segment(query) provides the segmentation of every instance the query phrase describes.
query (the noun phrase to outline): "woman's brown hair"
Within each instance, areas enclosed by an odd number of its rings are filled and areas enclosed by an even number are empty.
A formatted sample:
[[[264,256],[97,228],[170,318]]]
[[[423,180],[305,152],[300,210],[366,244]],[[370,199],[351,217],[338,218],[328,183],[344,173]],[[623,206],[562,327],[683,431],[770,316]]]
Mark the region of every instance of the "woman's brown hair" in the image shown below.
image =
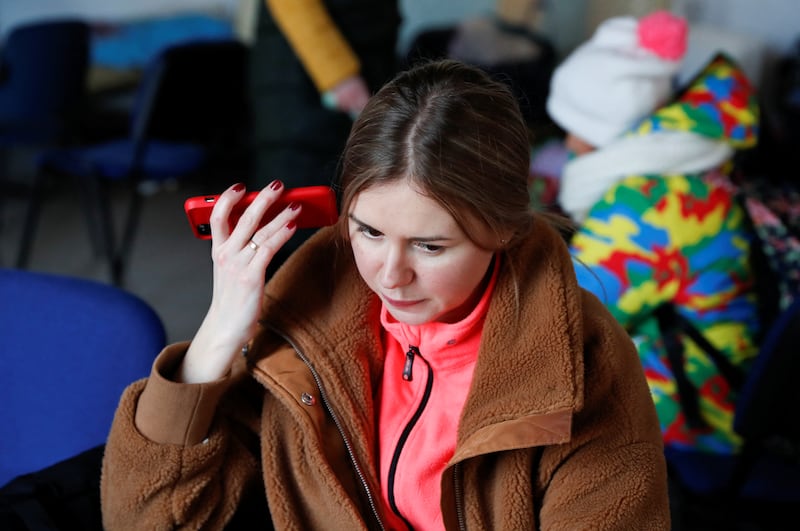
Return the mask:
[[[363,190],[405,178],[421,193],[440,203],[452,216],[474,243],[491,251],[510,248],[530,231],[532,218],[527,187],[530,148],[529,133],[516,100],[509,88],[480,69],[453,60],[440,60],[420,64],[400,74],[373,96],[354,124],[341,160],[341,217],[338,229],[341,236],[347,240],[347,215],[354,197]]]

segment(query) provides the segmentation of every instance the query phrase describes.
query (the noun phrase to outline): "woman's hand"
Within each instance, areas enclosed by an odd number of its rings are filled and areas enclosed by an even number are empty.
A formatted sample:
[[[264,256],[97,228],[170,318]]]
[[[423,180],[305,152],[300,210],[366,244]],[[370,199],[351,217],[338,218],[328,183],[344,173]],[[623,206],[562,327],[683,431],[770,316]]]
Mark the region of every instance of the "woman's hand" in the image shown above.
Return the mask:
[[[261,309],[266,269],[275,254],[296,231],[295,219],[302,209],[299,204],[291,204],[263,227],[258,229],[260,221],[267,210],[283,192],[283,184],[276,180],[263,189],[243,213],[235,227],[230,226],[229,219],[233,208],[245,196],[245,187],[241,184],[234,185],[222,194],[213,209],[210,220],[212,240],[213,280],[212,300],[208,311],[188,350],[177,376],[178,381],[196,383],[215,380],[226,374],[236,356],[255,333]]]

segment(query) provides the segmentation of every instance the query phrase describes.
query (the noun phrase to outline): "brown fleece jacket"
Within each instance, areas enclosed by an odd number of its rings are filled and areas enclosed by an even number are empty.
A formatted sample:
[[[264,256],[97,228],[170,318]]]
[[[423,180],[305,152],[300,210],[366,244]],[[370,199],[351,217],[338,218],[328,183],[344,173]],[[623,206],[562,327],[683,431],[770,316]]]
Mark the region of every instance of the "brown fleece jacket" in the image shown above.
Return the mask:
[[[275,529],[378,529],[386,510],[378,488],[374,394],[382,369],[377,299],[358,276],[349,249],[337,248],[330,229],[323,229],[300,249],[271,280],[265,290],[263,326],[250,351],[224,380],[202,385],[175,384],[168,379],[185,351],[186,344],[171,345],[159,356],[149,380],[133,384],[124,394],[108,440],[102,476],[103,517],[106,529],[221,529],[234,513],[246,491],[265,490]],[[658,423],[639,360],[630,339],[595,297],[577,287],[571,261],[560,235],[540,220],[528,241],[505,258],[487,316],[472,386],[460,418],[456,451],[443,474],[441,505],[447,529],[500,530],[669,529],[666,472]]]

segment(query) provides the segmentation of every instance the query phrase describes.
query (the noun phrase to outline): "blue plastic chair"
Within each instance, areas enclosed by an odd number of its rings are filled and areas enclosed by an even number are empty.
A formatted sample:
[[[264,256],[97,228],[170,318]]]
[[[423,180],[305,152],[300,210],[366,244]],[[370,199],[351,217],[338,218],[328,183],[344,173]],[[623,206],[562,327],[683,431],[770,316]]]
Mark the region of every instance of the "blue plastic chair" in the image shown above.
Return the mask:
[[[5,146],[20,144],[51,144],[62,140],[70,133],[80,116],[84,103],[89,54],[90,30],[84,21],[69,19],[30,23],[12,28],[0,50],[0,145]]]
[[[29,153],[42,148],[64,145],[77,137],[85,101],[85,87],[88,68],[90,33],[88,25],[79,20],[53,20],[31,23],[12,27],[0,49],[0,213],[7,196],[26,200],[31,192],[30,179],[14,178],[10,175],[11,161],[17,162],[16,170],[21,160],[27,160]],[[12,158],[18,154],[27,158],[19,160]]]
[[[153,361],[165,344],[165,330],[160,318],[151,307],[135,295],[110,285],[84,279],[12,269],[0,269],[0,420],[0,486],[19,475],[35,471],[105,443],[122,390],[131,382],[148,375]]]
[[[17,267],[24,269],[27,265],[47,179],[55,177],[69,177],[76,180],[85,199],[92,241],[108,261],[113,282],[118,285],[123,281],[124,269],[134,238],[146,189],[142,183],[155,183],[212,173],[228,155],[233,141],[246,133],[246,46],[239,41],[225,39],[188,42],[170,46],[153,59],[146,69],[136,95],[127,137],[82,147],[47,151],[40,158],[36,192],[26,217]],[[130,187],[128,210],[120,243],[117,244],[108,190],[115,182]]]

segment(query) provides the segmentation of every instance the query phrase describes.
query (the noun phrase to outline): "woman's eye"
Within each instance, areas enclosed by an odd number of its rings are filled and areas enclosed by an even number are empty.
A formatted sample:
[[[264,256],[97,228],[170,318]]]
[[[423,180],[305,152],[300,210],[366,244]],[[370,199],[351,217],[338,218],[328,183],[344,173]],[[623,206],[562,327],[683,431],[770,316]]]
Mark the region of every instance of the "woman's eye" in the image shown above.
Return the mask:
[[[415,245],[424,252],[432,254],[437,253],[443,249],[443,246],[439,245],[430,244],[422,242],[417,242]]]
[[[372,239],[379,238],[382,234],[382,233],[368,226],[361,225],[358,230],[367,237]]]

